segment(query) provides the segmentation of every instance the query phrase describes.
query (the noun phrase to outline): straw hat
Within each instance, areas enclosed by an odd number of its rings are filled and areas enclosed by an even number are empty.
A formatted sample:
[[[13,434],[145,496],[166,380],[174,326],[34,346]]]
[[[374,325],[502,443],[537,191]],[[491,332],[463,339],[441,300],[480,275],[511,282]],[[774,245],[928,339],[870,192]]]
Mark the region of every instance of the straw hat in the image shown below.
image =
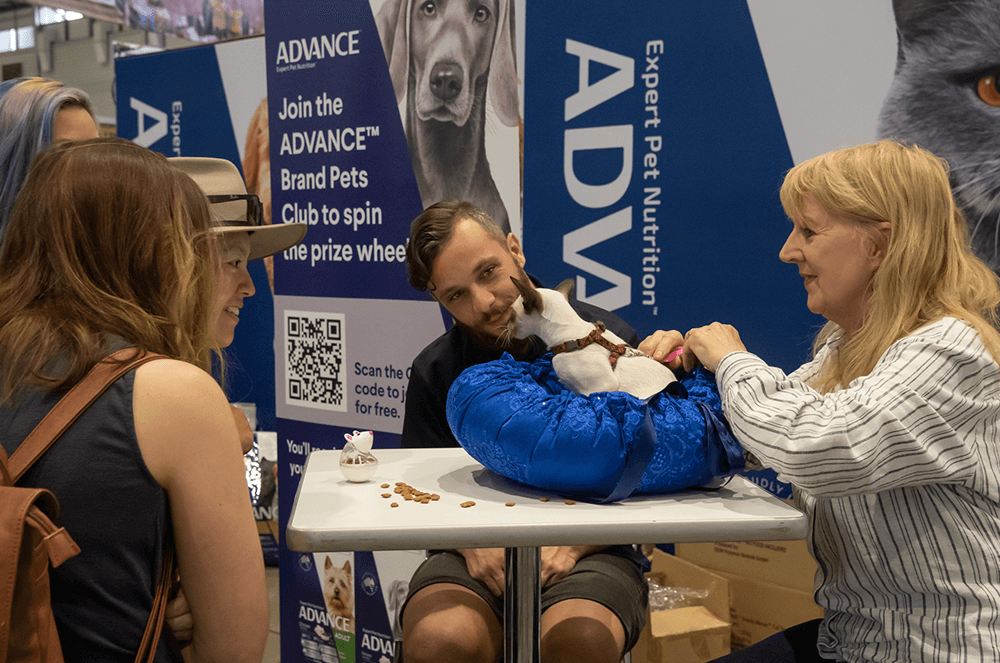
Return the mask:
[[[249,260],[255,260],[287,249],[301,242],[305,235],[307,227],[305,223],[265,224],[262,206],[257,196],[247,193],[246,186],[238,168],[232,163],[223,159],[200,157],[173,157],[168,160],[175,167],[190,176],[200,187],[209,199],[213,219],[217,225],[212,232],[223,234],[244,232],[249,234],[250,244]]]

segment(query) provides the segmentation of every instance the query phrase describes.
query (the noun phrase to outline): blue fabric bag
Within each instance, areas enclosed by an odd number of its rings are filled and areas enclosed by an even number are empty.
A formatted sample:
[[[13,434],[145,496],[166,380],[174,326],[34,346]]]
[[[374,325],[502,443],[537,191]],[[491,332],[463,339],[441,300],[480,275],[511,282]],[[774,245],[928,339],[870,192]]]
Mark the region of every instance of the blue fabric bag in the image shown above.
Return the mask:
[[[452,385],[448,393],[446,415],[454,435],[470,455],[487,468],[506,477],[540,489],[605,502],[623,499],[633,493],[662,494],[696,487],[717,488],[744,468],[743,450],[725,426],[714,375],[702,369],[679,375],[679,380],[646,401],[623,392],[598,392],[585,397],[563,388],[552,368],[550,353],[533,363],[518,362],[505,353],[501,359],[467,368]]]

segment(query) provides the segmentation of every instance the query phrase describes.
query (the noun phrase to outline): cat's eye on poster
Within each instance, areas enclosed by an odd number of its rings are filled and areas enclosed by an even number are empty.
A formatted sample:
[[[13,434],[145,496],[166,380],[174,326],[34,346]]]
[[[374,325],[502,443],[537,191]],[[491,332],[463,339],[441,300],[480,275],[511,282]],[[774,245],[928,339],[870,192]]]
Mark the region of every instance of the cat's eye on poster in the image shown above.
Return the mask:
[[[997,87],[997,81],[998,79],[996,75],[991,74],[980,78],[977,83],[977,94],[982,101],[991,106],[1000,107],[1000,91]]]

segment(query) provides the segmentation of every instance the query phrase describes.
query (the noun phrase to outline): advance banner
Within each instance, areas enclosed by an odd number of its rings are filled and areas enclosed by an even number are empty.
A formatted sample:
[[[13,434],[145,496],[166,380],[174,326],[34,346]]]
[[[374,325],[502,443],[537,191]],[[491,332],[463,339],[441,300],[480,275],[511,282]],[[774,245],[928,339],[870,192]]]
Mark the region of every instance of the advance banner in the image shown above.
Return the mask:
[[[411,360],[432,340],[445,331],[447,318],[435,302],[409,285],[404,262],[410,223],[428,203],[447,197],[472,199],[508,226],[519,225],[517,97],[513,50],[513,16],[504,12],[493,20],[505,27],[477,45],[466,70],[473,83],[448,82],[451,112],[427,119],[417,81],[430,75],[411,66],[411,53],[456,42],[411,33],[412,2],[400,0],[301,0],[291,3],[265,5],[271,199],[274,222],[304,221],[310,226],[304,243],[275,257],[275,371],[282,538],[304,462],[311,450],[343,448],[345,433],[374,430],[375,450],[399,445]],[[400,633],[386,629],[389,607],[363,601],[366,591],[391,585],[404,597],[414,565],[398,576],[358,575],[370,553],[303,555],[287,551],[282,542],[281,577],[282,660],[388,662]],[[476,84],[493,62],[507,63],[494,88],[504,94],[488,94]]]
[[[657,329],[685,330],[719,320],[736,326],[748,348],[780,367],[798,366],[806,356],[812,328],[820,323],[805,307],[801,279],[776,257],[789,229],[777,197],[782,175],[793,163],[748,7],[742,2],[715,0],[705,3],[622,3],[615,8],[617,29],[608,29],[606,8],[596,3],[580,3],[570,15],[550,3],[528,3],[525,40],[524,237],[529,264],[545,284],[575,278],[577,298],[619,313],[645,337]]]

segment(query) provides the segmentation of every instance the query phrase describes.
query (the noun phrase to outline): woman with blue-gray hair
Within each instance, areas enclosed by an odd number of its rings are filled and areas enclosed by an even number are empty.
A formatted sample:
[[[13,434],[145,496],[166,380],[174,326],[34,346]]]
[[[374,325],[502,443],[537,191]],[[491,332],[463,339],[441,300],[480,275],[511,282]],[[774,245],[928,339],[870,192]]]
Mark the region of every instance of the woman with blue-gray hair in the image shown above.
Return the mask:
[[[98,132],[90,99],[82,90],[66,86],[61,82],[38,77],[11,79],[0,84],[0,246],[3,242],[8,219],[34,157],[51,143],[62,140],[79,140],[98,137]]]

